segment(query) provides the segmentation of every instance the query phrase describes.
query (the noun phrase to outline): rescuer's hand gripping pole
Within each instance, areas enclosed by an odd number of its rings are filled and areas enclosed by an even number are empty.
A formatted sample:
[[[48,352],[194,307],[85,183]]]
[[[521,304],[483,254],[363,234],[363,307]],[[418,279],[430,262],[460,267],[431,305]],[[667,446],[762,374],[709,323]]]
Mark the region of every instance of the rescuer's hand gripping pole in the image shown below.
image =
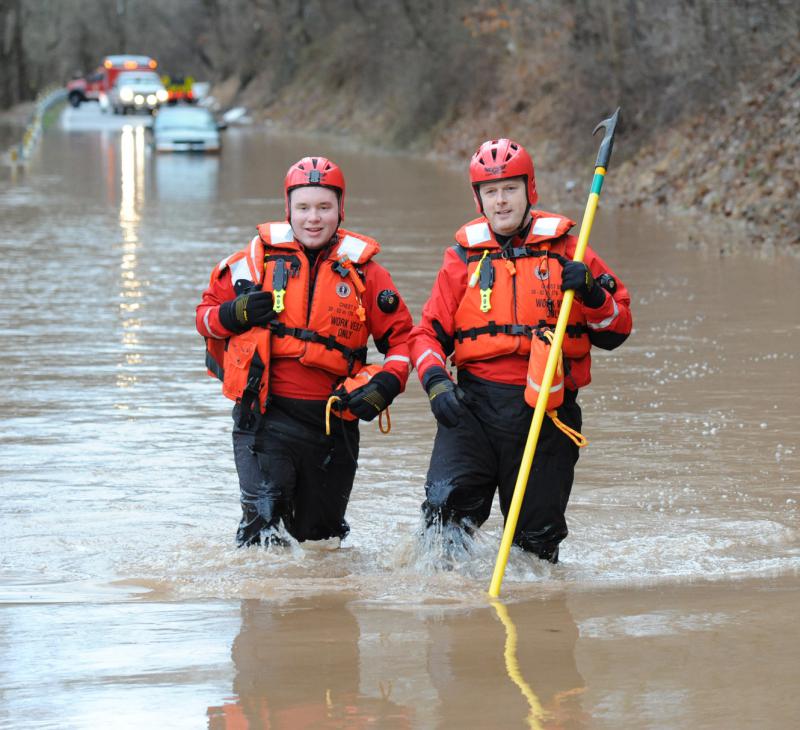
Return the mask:
[[[564,294],[542,382],[521,463],[499,550],[489,591],[491,597],[498,598],[527,484],[549,396],[550,389],[560,354],[570,312],[575,294],[574,290],[567,290]],[[611,117],[599,123],[593,131],[593,136],[601,127],[605,130],[596,161],[593,180],[580,229],[579,237],[573,260],[582,261],[584,256],[613,146],[615,130],[621,108],[617,109]],[[546,484],[538,487],[547,488]]]

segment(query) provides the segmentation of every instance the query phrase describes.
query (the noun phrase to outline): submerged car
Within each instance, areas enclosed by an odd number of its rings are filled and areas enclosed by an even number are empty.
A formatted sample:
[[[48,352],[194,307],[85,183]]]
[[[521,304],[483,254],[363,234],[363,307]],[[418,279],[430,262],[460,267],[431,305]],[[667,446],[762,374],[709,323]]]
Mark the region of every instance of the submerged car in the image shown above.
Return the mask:
[[[210,111],[201,107],[176,106],[162,108],[154,120],[151,131],[153,147],[158,151],[169,152],[218,152],[221,146],[220,131],[226,125],[219,125]]]
[[[105,106],[110,107],[115,114],[126,114],[130,111],[139,111],[144,110],[152,113],[168,100],[168,93],[158,75],[151,71],[127,71],[119,74],[113,86],[109,92]]]

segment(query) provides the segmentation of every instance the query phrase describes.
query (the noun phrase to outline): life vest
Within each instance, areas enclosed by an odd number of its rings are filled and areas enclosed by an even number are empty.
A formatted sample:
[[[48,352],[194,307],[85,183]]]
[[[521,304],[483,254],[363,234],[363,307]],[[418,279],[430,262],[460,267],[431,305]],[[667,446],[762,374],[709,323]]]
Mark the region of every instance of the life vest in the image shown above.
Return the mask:
[[[366,347],[369,335],[362,298],[365,287],[362,268],[381,248],[376,240],[342,229],[337,230],[338,240],[325,260],[320,263],[312,291],[309,273],[310,266],[288,223],[267,223],[259,226],[258,231],[264,247],[262,290],[273,292],[273,307],[279,316],[269,326],[272,337],[272,357],[289,357],[298,359],[304,365],[323,369],[335,375],[347,376],[358,370],[366,361]]]
[[[268,391],[271,337],[264,327],[257,327],[229,339],[224,355],[224,371],[222,391],[225,396],[242,404],[242,410],[248,414],[256,411],[256,403],[260,412],[264,413]]]
[[[309,263],[288,222],[275,222],[258,225],[258,233],[249,246],[221,262],[212,275],[212,280],[230,269],[233,284],[243,279],[273,294],[273,308],[278,314],[267,328],[257,327],[229,338],[226,345],[220,340],[207,340],[207,367],[223,381],[223,394],[235,400],[240,399],[244,388],[252,378],[251,368],[254,356],[257,352],[264,365],[258,390],[262,412],[268,389],[269,359],[277,357],[291,357],[310,367],[319,368],[338,376],[350,376],[366,362],[369,333],[362,298],[365,287],[362,268],[380,249],[378,241],[343,229],[337,231],[338,240],[325,260],[320,262],[312,292]]]
[[[576,224],[567,217],[532,210],[533,220],[527,238],[521,246],[504,250],[495,239],[485,217],[480,217],[463,226],[456,234],[455,249],[467,266],[468,286],[455,314],[454,358],[456,365],[514,353],[529,356],[534,329],[555,328],[563,296],[561,289],[562,269],[566,261],[567,231]],[[562,347],[565,357],[577,359],[587,354],[591,345],[581,307],[574,306],[571,310]]]

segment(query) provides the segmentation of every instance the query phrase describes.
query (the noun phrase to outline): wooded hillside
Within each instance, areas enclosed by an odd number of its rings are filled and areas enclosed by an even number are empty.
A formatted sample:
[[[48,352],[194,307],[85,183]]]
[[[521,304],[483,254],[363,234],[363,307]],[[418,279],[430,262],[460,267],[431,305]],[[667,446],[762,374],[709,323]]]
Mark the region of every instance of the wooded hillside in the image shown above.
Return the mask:
[[[777,216],[785,226],[777,236],[798,239],[797,181],[800,44],[800,4],[793,0],[669,0],[660,4],[641,0],[283,0],[131,0],[0,0],[4,70],[0,101],[5,106],[29,97],[47,83],[64,81],[74,69],[90,70],[105,53],[136,52],[157,56],[164,70],[212,80],[223,104],[247,106],[262,117],[302,128],[355,135],[375,145],[466,158],[483,138],[506,134],[530,145],[538,165],[563,170],[565,180],[585,170],[595,148],[590,129],[617,106],[623,106],[625,141],[617,146],[615,164],[626,162],[629,178],[622,198],[631,203],[678,203],[724,217],[740,217],[762,231]],[[765,200],[771,207],[768,216],[758,209]]]

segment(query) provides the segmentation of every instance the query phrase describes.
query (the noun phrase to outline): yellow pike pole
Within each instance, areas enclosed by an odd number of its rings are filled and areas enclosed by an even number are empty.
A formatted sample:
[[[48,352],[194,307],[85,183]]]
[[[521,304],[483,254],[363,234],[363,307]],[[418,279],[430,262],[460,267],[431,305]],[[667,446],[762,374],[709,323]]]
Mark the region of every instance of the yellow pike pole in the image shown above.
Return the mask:
[[[575,294],[574,290],[567,290],[564,295],[530,428],[504,530],[489,591],[491,598],[498,598],[526,488],[549,396],[550,387],[554,376]],[[596,161],[593,180],[580,229],[579,237],[573,260],[582,261],[584,256],[613,146],[615,130],[620,111],[618,107],[613,115],[596,126],[593,135],[601,128],[605,130]]]

